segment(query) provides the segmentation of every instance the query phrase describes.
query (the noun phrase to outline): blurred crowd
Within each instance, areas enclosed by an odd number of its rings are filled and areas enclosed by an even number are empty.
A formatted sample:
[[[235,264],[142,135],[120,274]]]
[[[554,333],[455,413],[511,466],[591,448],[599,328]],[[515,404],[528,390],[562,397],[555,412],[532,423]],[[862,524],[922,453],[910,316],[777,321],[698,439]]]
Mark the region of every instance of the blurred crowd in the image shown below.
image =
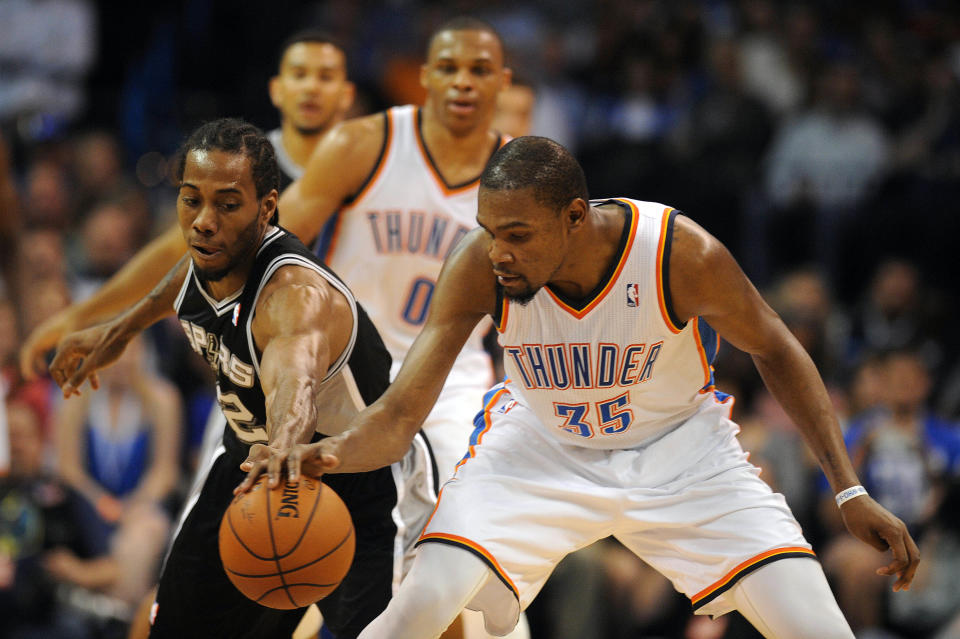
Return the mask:
[[[175,321],[160,323],[100,380],[101,390],[64,403],[49,378],[25,379],[18,370],[17,349],[34,326],[100,285],[174,217],[166,163],[182,134],[204,119],[237,114],[269,130],[278,124],[265,92],[277,58],[268,46],[307,24],[323,27],[345,44],[360,113],[421,99],[417,76],[427,34],[452,13],[468,13],[490,21],[502,34],[517,86],[503,97],[503,128],[553,137],[573,150],[584,166],[593,197],[626,196],[663,202],[683,211],[724,242],[817,363],[831,393],[852,458],[869,493],[908,524],[924,557],[912,590],[891,594],[889,581],[874,574],[880,555],[846,534],[828,486],[789,420],[765,389],[749,357],[722,343],[715,364],[717,387],[733,396],[743,445],[770,485],[785,495],[820,558],[857,637],[901,639],[960,637],[960,340],[951,326],[960,300],[953,273],[960,193],[960,5],[944,0],[817,1],[729,0],[362,1],[230,3],[214,0],[159,3],[143,19],[84,0],[8,0],[0,9],[0,427],[0,520],[0,637],[121,638],[136,605],[150,588],[191,476],[214,393],[210,370],[191,355]],[[692,618],[689,604],[663,578],[612,541],[604,541],[565,560],[528,613],[536,639],[707,638],[758,636],[733,614],[716,621]],[[262,33],[264,47],[246,45]]]

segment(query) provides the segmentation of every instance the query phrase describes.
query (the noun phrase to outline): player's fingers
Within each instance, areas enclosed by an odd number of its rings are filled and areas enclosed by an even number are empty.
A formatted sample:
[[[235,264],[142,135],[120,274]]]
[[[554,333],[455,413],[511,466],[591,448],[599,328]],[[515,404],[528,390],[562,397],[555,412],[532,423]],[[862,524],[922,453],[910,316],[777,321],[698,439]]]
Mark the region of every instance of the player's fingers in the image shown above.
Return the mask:
[[[86,380],[91,377],[92,373],[88,364],[88,360],[84,360],[68,378],[64,387],[65,392],[75,393],[79,395],[79,389]]]
[[[255,483],[257,479],[264,469],[266,465],[262,462],[250,462],[250,469],[243,481],[234,489],[233,494],[237,495],[241,493],[249,491],[250,489]]]
[[[271,489],[279,485],[280,481],[281,472],[285,456],[284,452],[275,452],[268,458],[267,463],[268,487]]]
[[[885,576],[902,575],[903,571],[909,566],[909,557],[903,535],[900,531],[892,530],[894,531],[885,531],[880,535],[887,543],[893,555],[893,560],[887,565],[878,569],[877,573]],[[893,586],[894,591],[899,590],[901,579],[898,579]]]
[[[89,378],[90,384],[93,390],[98,390],[100,385],[99,382],[99,378],[97,373],[92,373]]]
[[[899,571],[898,577],[893,587],[895,591],[900,590],[909,590],[919,564],[920,558],[920,553],[919,549],[909,534],[907,533],[904,540],[907,554],[907,564],[903,569]]]
[[[293,482],[299,480],[301,469],[301,454],[299,446],[295,446],[287,453],[286,463],[288,478],[289,481]]]
[[[34,381],[44,369],[43,352],[36,348],[35,344],[29,339],[19,352],[19,362],[21,374],[26,381]]]
[[[326,472],[335,469],[340,466],[340,462],[339,457],[333,454],[329,453],[324,453],[320,455],[319,461]]]

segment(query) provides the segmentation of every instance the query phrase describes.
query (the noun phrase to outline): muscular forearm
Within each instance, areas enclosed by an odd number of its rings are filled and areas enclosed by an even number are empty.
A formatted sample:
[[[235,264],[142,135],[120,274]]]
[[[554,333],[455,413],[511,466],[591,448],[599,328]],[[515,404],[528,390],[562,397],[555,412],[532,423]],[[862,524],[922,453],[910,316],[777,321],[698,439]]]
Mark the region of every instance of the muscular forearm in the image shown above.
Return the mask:
[[[295,444],[309,441],[318,424],[318,413],[315,398],[317,381],[322,378],[322,373],[315,373],[316,377],[290,371],[278,377],[277,384],[266,396],[267,425],[271,446],[281,449],[287,448]]]
[[[807,444],[811,449],[835,492],[859,483],[855,472],[848,456],[841,432],[826,389],[810,357],[795,340],[789,340],[774,352],[753,355],[755,364],[769,390],[801,432]]]
[[[402,459],[425,416],[419,418],[410,416],[406,408],[395,407],[382,399],[363,411],[354,423],[354,427],[342,434],[330,439],[335,440],[334,454],[341,460],[340,466],[329,472],[340,473],[366,472],[387,466]]]

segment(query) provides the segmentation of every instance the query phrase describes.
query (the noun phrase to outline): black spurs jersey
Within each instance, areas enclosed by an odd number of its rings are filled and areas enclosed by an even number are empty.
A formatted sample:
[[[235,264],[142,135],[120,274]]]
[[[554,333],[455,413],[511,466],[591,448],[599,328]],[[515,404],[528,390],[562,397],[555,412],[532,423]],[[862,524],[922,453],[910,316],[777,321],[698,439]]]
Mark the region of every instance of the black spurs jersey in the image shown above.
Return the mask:
[[[321,417],[316,430],[328,435],[341,432],[358,411],[379,397],[388,385],[391,359],[377,331],[346,285],[324,265],[294,236],[278,227],[269,227],[258,251],[246,284],[240,290],[220,301],[213,299],[202,287],[191,261],[186,279],[175,301],[174,307],[192,348],[202,356],[216,372],[218,401],[227,421],[223,441],[227,452],[239,459],[246,458],[250,444],[267,442],[265,398],[259,379],[259,357],[251,331],[253,312],[262,288],[281,266],[294,265],[315,270],[346,297],[353,312],[353,330],[348,345],[329,368],[317,397],[321,405]]]

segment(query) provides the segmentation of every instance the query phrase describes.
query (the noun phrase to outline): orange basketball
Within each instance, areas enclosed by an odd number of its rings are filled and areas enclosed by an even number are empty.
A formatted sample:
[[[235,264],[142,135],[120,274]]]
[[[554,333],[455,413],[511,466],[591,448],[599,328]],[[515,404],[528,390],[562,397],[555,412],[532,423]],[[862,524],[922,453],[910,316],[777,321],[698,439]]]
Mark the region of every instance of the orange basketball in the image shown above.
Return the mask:
[[[265,476],[261,476],[251,490],[235,497],[224,514],[219,531],[219,550],[224,569],[231,582],[247,597],[265,606],[280,609],[292,609],[306,606],[325,597],[337,587],[349,569],[354,555],[355,538],[351,517],[343,502],[332,488],[313,478],[303,477],[297,482],[282,481],[274,490],[267,489]]]

